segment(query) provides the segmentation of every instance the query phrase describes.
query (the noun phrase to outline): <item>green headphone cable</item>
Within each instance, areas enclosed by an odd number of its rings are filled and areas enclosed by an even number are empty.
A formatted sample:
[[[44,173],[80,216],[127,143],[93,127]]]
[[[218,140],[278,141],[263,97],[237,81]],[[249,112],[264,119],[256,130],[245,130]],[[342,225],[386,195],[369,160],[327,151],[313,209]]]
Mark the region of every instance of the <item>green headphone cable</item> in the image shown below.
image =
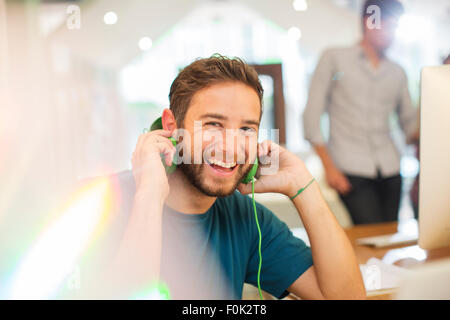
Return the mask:
[[[258,219],[257,214],[256,206],[255,202],[254,191],[255,178],[253,176],[252,181],[252,195],[253,205],[255,216],[256,223],[259,235],[259,242],[258,246],[259,258],[259,263],[257,277],[257,282],[260,299],[261,300],[263,300],[260,283],[260,275],[262,263],[262,256],[261,249],[262,237]]]
[[[257,282],[260,299],[263,300],[260,283],[260,277],[262,262],[262,256],[261,249],[262,237],[258,219],[257,215],[257,211],[255,202],[254,191],[255,178],[253,176],[252,181],[252,199],[255,216],[256,223],[258,231],[259,237],[258,251],[259,255],[259,263],[257,277]],[[292,197],[289,198],[292,200],[300,194],[309,186],[315,181],[314,177],[304,188],[299,189],[297,193]]]

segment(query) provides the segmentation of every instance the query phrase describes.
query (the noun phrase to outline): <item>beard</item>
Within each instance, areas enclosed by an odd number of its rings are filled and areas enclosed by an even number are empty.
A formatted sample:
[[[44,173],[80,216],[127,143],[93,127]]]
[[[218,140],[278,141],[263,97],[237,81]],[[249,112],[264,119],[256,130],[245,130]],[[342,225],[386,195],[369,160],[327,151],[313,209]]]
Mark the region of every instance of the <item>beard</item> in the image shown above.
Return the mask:
[[[185,164],[183,163],[177,166],[183,173],[191,184],[202,193],[208,196],[213,197],[225,197],[230,195],[236,190],[238,186],[241,182],[242,178],[246,176],[253,166],[247,165],[246,167],[239,165],[238,171],[235,178],[236,180],[231,188],[228,188],[228,190],[219,184],[214,187],[210,187],[205,183],[204,172],[205,166],[209,164]]]

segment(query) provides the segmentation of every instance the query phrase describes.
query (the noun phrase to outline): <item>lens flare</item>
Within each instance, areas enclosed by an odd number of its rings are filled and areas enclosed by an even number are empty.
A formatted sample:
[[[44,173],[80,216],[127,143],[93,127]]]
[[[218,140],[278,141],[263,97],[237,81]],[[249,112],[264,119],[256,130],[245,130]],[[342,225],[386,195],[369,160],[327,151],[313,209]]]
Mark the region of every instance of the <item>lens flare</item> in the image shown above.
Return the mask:
[[[26,255],[13,279],[11,294],[11,299],[47,299],[55,298],[56,291],[60,288],[64,281],[73,270],[78,259],[91,241],[95,239],[102,231],[106,225],[111,205],[112,197],[110,182],[105,178],[99,178],[89,184],[78,191],[58,219],[48,227]]]

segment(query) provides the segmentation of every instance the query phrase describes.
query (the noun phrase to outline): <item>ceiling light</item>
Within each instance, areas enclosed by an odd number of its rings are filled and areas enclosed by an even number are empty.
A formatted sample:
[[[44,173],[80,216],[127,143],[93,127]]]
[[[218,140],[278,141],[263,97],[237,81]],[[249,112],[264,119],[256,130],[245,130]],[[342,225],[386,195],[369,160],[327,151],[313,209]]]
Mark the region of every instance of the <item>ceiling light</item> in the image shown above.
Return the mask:
[[[288,36],[292,39],[298,41],[302,36],[301,30],[297,27],[292,26],[288,31]]]
[[[147,37],[142,37],[139,41],[139,47],[142,51],[146,51],[150,49],[152,46],[152,42],[151,38]]]
[[[108,25],[112,25],[116,23],[118,19],[118,17],[116,13],[112,11],[108,12],[104,15],[104,23]]]
[[[294,10],[299,11],[306,11],[308,7],[306,0],[294,0],[292,5],[293,5]]]

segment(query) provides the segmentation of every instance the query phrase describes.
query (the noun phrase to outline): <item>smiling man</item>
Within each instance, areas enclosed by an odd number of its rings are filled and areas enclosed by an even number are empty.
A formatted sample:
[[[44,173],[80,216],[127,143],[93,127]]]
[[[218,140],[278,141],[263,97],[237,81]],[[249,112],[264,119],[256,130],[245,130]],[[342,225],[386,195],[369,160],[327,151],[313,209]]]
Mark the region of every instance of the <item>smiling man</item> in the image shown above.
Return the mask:
[[[262,110],[263,90],[256,71],[241,60],[215,55],[209,58],[195,61],[180,72],[170,88],[170,109],[164,109],[162,116],[162,130],[151,131],[140,136],[132,157],[133,171],[117,174],[124,206],[121,210],[124,223],[117,252],[105,281],[117,296],[126,297],[157,279],[169,289],[171,298],[194,299],[198,298],[241,299],[244,283],[255,284],[280,299],[290,292],[304,299],[359,299],[365,297],[364,286],[351,244],[324,200],[319,189],[301,159],[273,142],[266,141],[257,146],[257,138]],[[260,167],[256,176],[255,192],[279,192],[291,198],[308,233],[311,247],[293,235],[285,224],[261,204],[256,203],[257,221],[251,197],[251,184],[240,183],[253,166],[257,154],[260,159],[278,155],[279,167],[275,174],[261,176],[261,171],[267,164]],[[188,154],[193,163],[180,163],[174,173],[167,174],[161,159],[162,154],[167,165],[171,165],[176,151],[168,137],[175,137],[182,148],[183,158]],[[233,131],[234,137],[227,139],[227,131]],[[261,248],[259,248],[259,227],[261,234]],[[308,186],[301,194],[297,191]]]

